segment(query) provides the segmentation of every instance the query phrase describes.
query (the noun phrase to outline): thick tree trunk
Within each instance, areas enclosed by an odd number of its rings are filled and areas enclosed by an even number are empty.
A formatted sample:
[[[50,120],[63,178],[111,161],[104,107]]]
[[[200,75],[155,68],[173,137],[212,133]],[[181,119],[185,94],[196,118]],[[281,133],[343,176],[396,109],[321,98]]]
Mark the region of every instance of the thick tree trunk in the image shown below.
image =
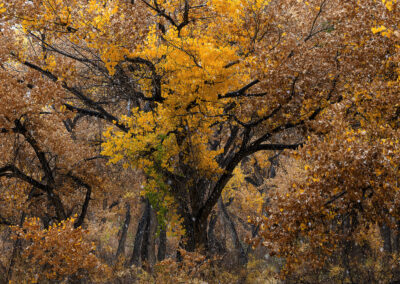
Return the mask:
[[[156,237],[157,227],[158,225],[157,218],[155,210],[151,208],[149,232],[148,252],[148,254],[147,259],[150,266],[152,268],[156,262],[156,249],[155,251]]]
[[[264,141],[261,138],[254,142],[248,145],[251,128],[246,128],[243,133],[243,139],[241,147],[236,151],[227,151],[224,156],[220,156],[217,160],[223,172],[215,181],[204,178],[196,177],[196,171],[191,171],[185,164],[182,168],[183,176],[191,177],[194,173],[194,179],[189,181],[181,176],[171,174],[167,172],[168,183],[171,184],[172,192],[177,202],[179,202],[179,213],[183,218],[183,225],[186,231],[186,243],[182,246],[189,251],[194,251],[195,249],[206,250],[208,245],[207,238],[207,220],[214,207],[218,202],[223,190],[232,177],[235,169],[243,159],[259,151],[265,150],[272,150],[297,149],[301,144],[293,144],[289,145],[281,144],[260,144]]]
[[[118,246],[115,258],[118,259],[119,256],[123,253],[125,249],[125,245],[127,236],[127,233],[129,226],[131,218],[130,208],[130,204],[128,203],[127,202],[125,206],[126,208],[126,214],[124,223],[121,229],[121,235]]]
[[[186,242],[183,246],[185,250],[189,251],[193,251],[197,249],[201,251],[205,251],[208,249],[207,232],[207,218],[200,218],[196,217],[191,214],[184,214],[184,220],[183,225],[186,231]]]
[[[159,237],[159,244],[157,256],[157,260],[160,261],[164,260],[166,255],[166,246],[167,240],[166,231],[165,229],[161,229]]]
[[[141,256],[142,264],[147,260],[148,250],[149,233],[150,229],[151,215],[151,209],[149,201],[147,201],[146,210],[147,211],[146,218],[146,225],[144,229],[141,246]]]
[[[141,252],[143,236],[147,225],[148,216],[150,213],[150,205],[148,200],[146,199],[143,213],[138,225],[136,234],[134,242],[134,246],[132,254],[130,259],[128,263],[126,263],[130,266],[134,265],[139,267],[140,261]]]
[[[149,271],[151,271],[152,268],[156,261],[155,250],[155,237],[157,226],[157,221],[155,213],[153,209],[149,205],[149,212],[147,220],[147,225],[143,237],[141,254],[142,256],[142,265],[146,263],[145,269]]]

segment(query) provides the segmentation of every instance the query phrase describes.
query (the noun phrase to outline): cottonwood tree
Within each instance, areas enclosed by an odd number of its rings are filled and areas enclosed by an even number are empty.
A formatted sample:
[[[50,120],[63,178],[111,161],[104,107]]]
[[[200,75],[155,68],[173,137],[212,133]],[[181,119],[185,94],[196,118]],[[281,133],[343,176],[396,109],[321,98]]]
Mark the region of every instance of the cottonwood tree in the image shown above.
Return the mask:
[[[4,2],[1,9],[2,33],[8,36],[4,43],[2,62],[9,64],[4,73],[9,76],[11,67],[18,65],[37,78],[32,82],[25,79],[21,84],[21,88],[32,84],[42,91],[40,96],[47,108],[64,109],[71,117],[66,121],[69,128],[79,116],[97,117],[112,125],[105,135],[102,154],[111,158],[110,162],[141,169],[147,178],[144,192],[157,210],[161,224],[167,208],[173,208],[182,219],[182,225],[185,230],[185,248],[207,247],[207,221],[235,170],[244,159],[258,152],[295,149],[304,142],[301,136],[308,132],[319,131],[324,110],[341,101],[349,84],[352,89],[375,75],[388,51],[370,31],[375,15],[369,11],[379,4],[373,2],[341,1],[258,1],[243,0],[221,1],[122,1],[36,0]]]
[[[207,246],[206,234],[207,220],[212,209],[217,203],[234,170],[243,159],[259,151],[272,150],[295,149],[302,141],[291,139],[296,131],[305,131],[318,127],[308,122],[314,121],[325,108],[340,101],[344,83],[350,80],[360,80],[359,74],[373,72],[373,68],[366,69],[367,62],[357,62],[354,58],[368,52],[372,55],[372,46],[363,51],[338,43],[348,36],[346,29],[354,35],[357,42],[359,30],[350,31],[350,16],[355,10],[352,2],[340,7],[338,2],[328,1],[308,3],[289,2],[248,2],[232,1],[228,9],[222,2],[215,1],[208,3],[195,3],[186,2],[171,4],[143,2],[155,14],[159,23],[153,27],[142,46],[132,54],[126,55],[124,64],[145,65],[149,68],[150,77],[139,84],[147,90],[147,100],[153,101],[149,109],[135,109],[131,117],[122,117],[122,123],[130,129],[126,132],[110,129],[106,135],[109,139],[104,145],[103,154],[112,157],[111,162],[125,161],[126,165],[143,168],[149,179],[147,190],[158,191],[160,187],[168,188],[161,194],[171,194],[177,204],[179,213],[182,217],[187,239],[186,248],[191,250],[200,245]],[[340,73],[345,73],[347,77],[341,78]],[[361,69],[356,75],[354,68]]]
[[[48,275],[55,267],[49,263],[61,261],[57,271],[49,278],[58,279],[76,274],[79,269],[93,267],[85,265],[79,261],[80,256],[93,260],[93,256],[86,255],[92,246],[87,241],[81,227],[86,221],[90,203],[94,204],[93,197],[100,198],[109,178],[100,175],[101,167],[98,162],[99,151],[91,145],[90,138],[83,135],[82,125],[76,126],[78,121],[82,122],[83,115],[77,116],[67,112],[64,103],[68,98],[64,89],[50,81],[35,70],[15,60],[15,55],[20,52],[18,48],[25,49],[25,57],[36,56],[36,50],[28,48],[29,44],[18,30],[18,25],[5,18],[4,4],[2,3],[1,13],[2,21],[0,47],[1,51],[0,74],[2,82],[0,112],[0,186],[2,191],[0,217],[3,226],[28,224],[31,217],[41,218],[41,225],[35,224],[42,230],[58,224],[65,224],[54,229],[48,246],[40,243],[44,233],[37,228],[25,236],[17,234],[12,249],[3,252],[2,262],[6,268],[5,281],[27,280],[30,276],[39,281],[36,276]],[[21,247],[34,242],[31,252],[49,261],[42,274],[32,265],[32,275],[21,266],[26,261],[20,258]],[[59,258],[63,255],[61,246],[54,245],[58,242],[65,244],[85,247],[81,252],[78,261],[64,262]],[[86,124],[86,131],[96,127]],[[43,269],[43,264],[37,266]]]
[[[319,133],[309,136],[304,146],[293,155],[298,161],[292,164],[297,166],[296,174],[286,177],[287,181],[271,191],[269,197],[271,202],[266,215],[259,222],[264,245],[270,248],[271,252],[286,259],[286,272],[293,272],[304,264],[311,270],[322,266],[326,268],[334,262],[341,267],[339,276],[354,282],[373,281],[392,281],[398,278],[398,267],[392,255],[399,252],[399,195],[398,178],[399,174],[398,161],[399,142],[398,33],[396,23],[399,17],[397,4],[393,1],[372,2],[364,1],[355,5],[354,22],[363,21],[364,26],[356,32],[361,36],[358,43],[353,42],[354,38],[350,37],[344,43],[364,53],[374,47],[377,51],[371,54],[371,59],[361,59],[370,64],[376,63],[375,71],[358,83],[347,82],[344,86],[341,102],[329,108],[319,120]],[[386,267],[370,273],[359,264],[377,258]]]

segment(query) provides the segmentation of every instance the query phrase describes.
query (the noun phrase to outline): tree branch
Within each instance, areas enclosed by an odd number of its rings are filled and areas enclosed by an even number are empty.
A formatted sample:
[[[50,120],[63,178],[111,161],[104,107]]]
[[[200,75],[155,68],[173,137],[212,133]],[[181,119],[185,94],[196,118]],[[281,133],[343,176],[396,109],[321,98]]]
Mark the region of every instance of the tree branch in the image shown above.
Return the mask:
[[[68,173],[67,176],[68,177],[70,178],[79,186],[86,188],[86,193],[84,202],[82,206],[81,212],[78,218],[74,224],[74,228],[77,228],[81,226],[82,225],[87,213],[87,211],[89,204],[90,199],[92,190],[91,186],[86,183],[80,178],[71,174],[72,173]]]
[[[36,188],[43,190],[44,192],[48,192],[52,189],[50,187],[44,184],[43,184],[29,176],[23,173],[23,172],[13,165],[7,165],[1,168],[0,169],[0,177],[4,176],[7,177],[11,177],[18,178],[30,184]]]
[[[65,82],[62,82],[62,87],[74,95],[79,99],[87,106],[94,109],[102,115],[102,118],[111,123],[113,123],[120,129],[125,132],[129,132],[129,129],[119,122],[117,118],[109,113],[102,107],[94,101],[85,95],[75,87],[68,86]],[[58,81],[58,77],[48,71],[43,69],[36,65],[27,61],[21,63],[28,67],[41,73],[56,83]]]
[[[142,99],[150,101],[162,102],[164,99],[161,95],[161,76],[157,74],[156,68],[154,64],[151,61],[137,57],[133,58],[125,57],[125,60],[131,63],[137,64],[141,64],[147,66],[152,74],[153,93],[151,98],[148,98],[143,95]]]
[[[228,94],[222,95],[218,95],[218,99],[233,98],[243,96],[245,95],[245,92],[253,86],[259,83],[260,82],[257,78],[256,80],[254,80],[242,88],[236,91],[227,93]]]

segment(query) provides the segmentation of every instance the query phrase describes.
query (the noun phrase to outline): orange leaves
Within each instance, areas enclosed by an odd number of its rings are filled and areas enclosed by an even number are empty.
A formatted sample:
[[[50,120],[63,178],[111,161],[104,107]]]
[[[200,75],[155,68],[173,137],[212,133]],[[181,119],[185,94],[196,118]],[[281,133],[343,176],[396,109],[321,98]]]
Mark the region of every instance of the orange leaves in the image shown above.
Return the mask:
[[[75,219],[70,218],[57,224],[50,225],[48,229],[42,229],[39,218],[29,218],[24,221],[22,227],[12,227],[14,234],[14,238],[24,239],[29,245],[24,251],[23,258],[27,260],[29,259],[30,265],[29,273],[33,280],[42,281],[45,279],[64,279],[65,276],[75,275],[79,277],[79,271],[84,270],[89,274],[102,273],[106,269],[94,255],[95,245],[86,240],[88,232],[79,227],[76,230],[73,226]]]
[[[47,47],[57,47],[56,51],[63,49],[67,46],[71,47],[74,46],[75,50],[67,52],[70,55],[77,53],[73,57],[81,57],[90,56],[90,50],[95,51],[99,54],[111,76],[115,73],[114,67],[122,60],[124,56],[129,54],[129,47],[138,43],[131,37],[127,34],[133,33],[136,25],[140,21],[136,16],[129,17],[126,13],[122,13],[122,8],[128,4],[124,1],[115,0],[113,1],[93,1],[69,0],[50,0],[48,1],[31,1],[30,6],[26,3],[17,3],[22,1],[13,1],[13,3],[7,3],[4,9],[8,8],[8,15],[13,22],[14,20],[21,30],[14,29],[27,38],[32,36],[36,43],[45,40]],[[128,27],[133,30],[121,36],[121,30],[127,31]],[[63,66],[58,65],[56,69],[60,74],[65,73],[59,69]],[[50,66],[43,68],[55,71]],[[132,14],[139,12],[134,10],[129,12]],[[48,53],[51,53],[52,48],[49,48]],[[29,55],[24,51],[24,57]],[[131,35],[135,37],[138,35]]]
[[[154,277],[154,281],[158,283],[171,283],[177,281],[184,283],[201,283],[201,279],[206,279],[211,280],[212,274],[215,272],[212,266],[212,262],[216,259],[208,259],[203,255],[197,252],[188,252],[184,250],[180,249],[179,251],[182,257],[182,261],[180,262],[175,261],[172,259],[167,259],[159,263],[155,266]]]
[[[302,258],[307,264],[316,263],[324,265],[325,258],[333,253],[339,253],[339,248],[334,247],[347,238],[353,238],[364,230],[364,226],[371,226],[378,222],[387,222],[388,211],[391,217],[399,218],[400,211],[394,209],[400,207],[400,196],[398,192],[399,161],[398,153],[400,145],[396,142],[400,134],[398,129],[393,129],[389,126],[376,124],[372,121],[364,128],[356,128],[346,127],[346,123],[338,117],[329,133],[323,137],[311,136],[306,145],[295,154],[296,162],[292,162],[292,166],[298,163],[307,163],[297,171],[303,170],[304,179],[292,178],[286,183],[280,185],[276,190],[272,190],[268,196],[274,201],[268,208],[269,217],[260,222],[265,228],[261,234],[265,239],[280,240],[274,244],[267,242],[268,247],[287,259],[288,269],[296,267],[294,258]],[[349,222],[345,217],[353,214],[358,221],[347,228],[341,227],[344,222]],[[308,245],[299,251],[298,240],[303,241]],[[350,231],[355,235],[348,235]]]
[[[176,207],[199,218],[205,223],[218,198],[225,185],[224,197],[233,197],[243,216],[261,214],[265,196],[255,187],[246,187],[244,174],[233,169],[255,151],[283,147],[291,143],[307,143],[290,162],[291,168],[279,176],[279,184],[269,188],[270,206],[267,219],[262,218],[262,234],[271,250],[297,264],[303,255],[305,260],[316,251],[329,253],[342,235],[337,228],[344,217],[357,212],[359,220],[372,223],[384,215],[382,209],[399,208],[398,177],[398,104],[399,98],[397,40],[390,31],[397,25],[395,1],[333,1],[201,0],[187,1],[64,0],[32,1],[2,1],[0,12],[7,40],[1,39],[1,64],[0,79],[7,83],[1,86],[0,128],[5,127],[4,133],[13,129],[13,121],[22,117],[43,150],[42,159],[48,159],[54,174],[52,188],[66,204],[79,199],[81,187],[73,183],[66,185],[67,174],[75,171],[90,176],[107,176],[97,162],[100,151],[112,163],[121,163],[126,171],[131,167],[143,171],[147,178],[143,194],[156,200],[162,209],[172,209],[168,219],[183,234]],[[70,219],[45,231],[32,219],[20,232],[20,237],[31,244],[29,252],[39,268],[42,260],[50,264],[50,275],[61,276],[76,272],[76,265],[93,269],[82,256],[92,254],[90,245],[85,244],[85,231],[71,228]],[[44,178],[34,151],[26,143],[14,148],[15,157],[6,152],[20,138],[19,134],[2,139],[1,152],[7,161],[15,160],[25,173],[48,186],[51,176]],[[91,116],[105,120],[113,127],[103,134],[104,125],[85,119]],[[45,198],[40,196],[38,209],[51,216],[53,208],[45,211]],[[28,194],[24,191],[13,196],[5,195],[4,203]],[[84,166],[91,156],[96,158],[96,167]],[[89,150],[77,143],[90,141],[95,147]],[[110,182],[110,195],[117,196],[118,188]],[[266,159],[256,166],[272,168]],[[62,256],[76,253],[74,262]],[[49,249],[40,251],[36,244],[41,243]],[[61,239],[71,240],[71,244],[59,243]],[[201,263],[202,258],[195,258],[193,264]]]

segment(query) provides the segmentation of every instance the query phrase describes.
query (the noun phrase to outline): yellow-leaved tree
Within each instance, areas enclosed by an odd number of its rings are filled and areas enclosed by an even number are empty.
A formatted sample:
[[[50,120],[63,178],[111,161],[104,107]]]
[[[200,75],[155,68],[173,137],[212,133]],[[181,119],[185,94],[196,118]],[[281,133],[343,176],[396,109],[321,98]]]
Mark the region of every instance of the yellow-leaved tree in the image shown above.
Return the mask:
[[[314,150],[320,147],[330,156],[336,148],[320,144],[316,135],[322,135],[334,129],[325,141],[330,141],[341,128],[351,129],[363,122],[381,126],[380,116],[387,103],[394,105],[395,91],[387,96],[379,86],[397,83],[397,72],[391,56],[396,52],[396,17],[394,1],[318,0],[303,1],[299,0],[137,0],[15,0],[0,2],[0,76],[8,83],[0,86],[0,91],[6,103],[0,106],[1,151],[0,177],[8,181],[16,179],[23,185],[28,184],[46,196],[49,201],[47,214],[59,222],[67,219],[76,208],[66,210],[66,204],[76,201],[65,187],[85,188],[88,192],[81,208],[82,223],[89,205],[91,185],[107,180],[108,174],[97,170],[85,162],[106,158],[111,163],[141,171],[145,180],[142,191],[147,200],[146,207],[156,210],[161,228],[168,221],[181,222],[181,245],[188,250],[208,247],[207,228],[211,212],[223,195],[232,198],[245,179],[238,179],[252,155],[257,160],[266,151],[295,150],[305,143]],[[81,129],[77,138],[75,128],[83,117],[94,118],[107,124],[108,130],[96,137],[96,151],[78,138],[86,132]],[[378,136],[372,132],[366,142],[363,131],[337,136],[367,144]],[[23,139],[25,146],[10,156],[5,152],[15,139]],[[255,206],[262,204],[263,194],[254,193]],[[109,181],[111,195],[119,189]],[[285,212],[284,208],[277,205],[274,213]],[[308,178],[317,183],[320,177],[314,175]],[[301,232],[305,225],[299,221],[296,225]],[[356,121],[340,123],[353,116]],[[87,132],[93,132],[88,118]],[[376,101],[378,94],[387,101]],[[68,139],[67,148],[60,142]],[[231,184],[239,184],[234,191]],[[319,155],[309,159],[319,160]],[[384,156],[383,150],[377,154]]]
[[[146,191],[154,191],[172,196],[186,232],[187,248],[193,249],[198,245],[207,246],[206,233],[207,219],[234,170],[244,158],[260,151],[293,149],[303,142],[298,134],[318,126],[308,123],[316,120],[324,109],[340,100],[345,83],[357,84],[364,77],[374,73],[380,62],[368,58],[384,56],[384,52],[373,53],[363,29],[369,17],[366,12],[357,18],[361,26],[355,30],[352,15],[365,4],[349,1],[343,5],[338,1],[263,1],[259,0],[209,1],[94,1],[62,0],[40,1],[5,1],[2,6],[3,33],[18,34],[18,39],[8,44],[8,58],[32,72],[38,72],[61,91],[59,98],[66,109],[84,115],[99,117],[116,125],[108,130],[102,154],[111,157],[110,161],[142,169],[147,176]]]

